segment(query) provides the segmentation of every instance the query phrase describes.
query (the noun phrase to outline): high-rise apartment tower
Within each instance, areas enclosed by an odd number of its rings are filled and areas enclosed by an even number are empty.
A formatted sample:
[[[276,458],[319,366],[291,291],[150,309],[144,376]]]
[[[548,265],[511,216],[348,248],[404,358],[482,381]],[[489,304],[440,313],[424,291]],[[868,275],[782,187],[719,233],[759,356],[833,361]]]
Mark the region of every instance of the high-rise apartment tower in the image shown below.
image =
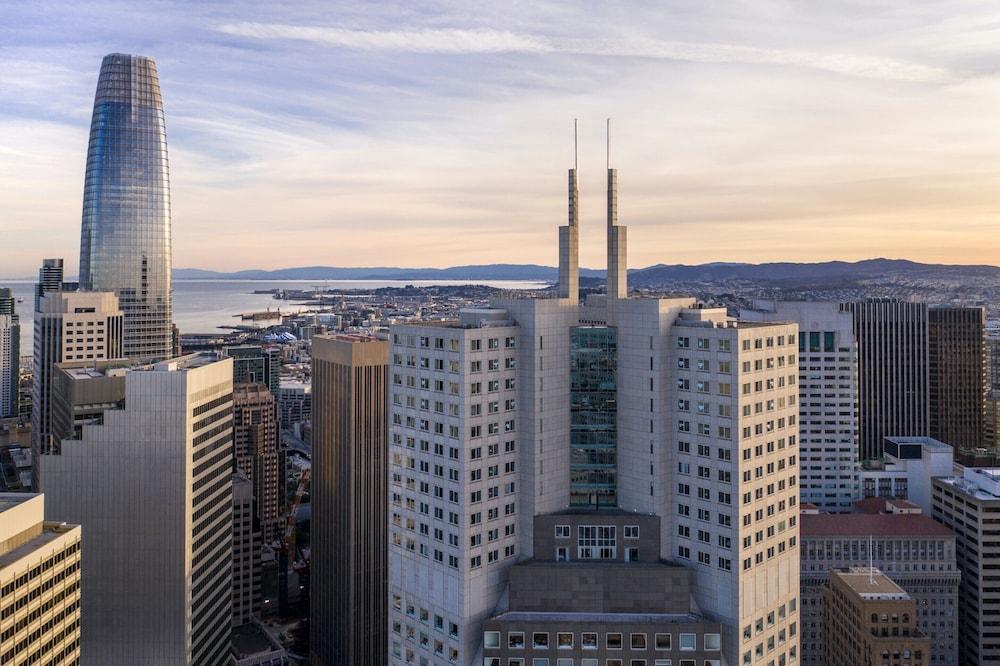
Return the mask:
[[[263,384],[235,384],[234,389],[234,424],[233,438],[236,467],[253,483],[254,511],[265,541],[270,542],[279,538],[284,529],[282,509],[285,497],[284,480],[281,476],[284,452],[279,445],[279,430],[275,398]]]
[[[1000,512],[1000,468],[965,468],[960,476],[934,478],[933,483],[933,518],[953,530],[956,536],[956,560],[961,573],[961,584],[959,598],[959,664],[987,664],[1000,663],[1000,634],[995,629],[996,618],[1000,613],[1000,598],[995,591],[999,582],[1000,557],[996,545],[1000,539],[1000,528],[995,521]]]

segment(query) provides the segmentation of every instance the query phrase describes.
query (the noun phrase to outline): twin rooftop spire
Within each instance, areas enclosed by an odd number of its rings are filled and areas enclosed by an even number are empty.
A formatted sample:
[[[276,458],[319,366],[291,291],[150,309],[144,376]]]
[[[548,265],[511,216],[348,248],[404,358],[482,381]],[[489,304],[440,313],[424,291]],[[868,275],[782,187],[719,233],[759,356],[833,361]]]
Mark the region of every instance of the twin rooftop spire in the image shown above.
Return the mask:
[[[568,172],[568,224],[559,228],[559,273],[558,296],[576,302],[579,298],[579,194],[577,174],[578,164],[578,142],[577,119],[574,119],[574,167]],[[617,201],[618,179],[617,169],[610,168],[610,117],[607,121],[607,291],[608,299],[621,299],[627,296],[626,228],[618,225],[618,205]]]

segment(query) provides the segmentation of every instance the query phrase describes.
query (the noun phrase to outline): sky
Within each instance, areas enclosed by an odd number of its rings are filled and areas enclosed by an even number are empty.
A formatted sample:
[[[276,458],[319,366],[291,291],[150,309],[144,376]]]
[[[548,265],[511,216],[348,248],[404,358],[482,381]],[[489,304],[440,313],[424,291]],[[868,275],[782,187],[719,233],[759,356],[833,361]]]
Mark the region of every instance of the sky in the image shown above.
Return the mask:
[[[1000,263],[1000,2],[830,1],[476,2],[194,2],[4,1],[0,17],[0,277],[33,276],[43,257],[60,256],[77,265],[84,168],[94,90],[102,56],[114,51],[149,55],[157,60],[165,106],[171,178],[174,267],[226,270],[304,266],[441,266],[499,262],[556,264],[557,226],[566,222],[566,170],[573,162],[573,118],[579,118],[582,266],[604,267],[605,118],[612,117],[611,162],[620,172],[620,222],[629,226],[630,267],[670,263],[854,260],[880,256],[946,263]]]

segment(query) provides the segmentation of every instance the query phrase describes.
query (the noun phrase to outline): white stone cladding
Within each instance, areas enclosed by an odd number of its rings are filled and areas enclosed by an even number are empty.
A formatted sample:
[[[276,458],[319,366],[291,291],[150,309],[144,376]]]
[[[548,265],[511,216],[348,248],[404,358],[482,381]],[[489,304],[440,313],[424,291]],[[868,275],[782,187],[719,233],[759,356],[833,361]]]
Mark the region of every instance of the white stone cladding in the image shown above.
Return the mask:
[[[793,324],[755,324],[727,320],[724,310],[690,310],[683,312],[671,331],[672,440],[678,463],[668,480],[672,503],[657,512],[672,516],[672,528],[665,529],[673,543],[661,555],[689,565],[694,573],[693,594],[700,610],[723,621],[723,652],[728,664],[765,664],[783,657],[791,664],[798,658],[798,596],[799,574],[798,525],[797,327]]]
[[[670,428],[671,400],[673,396],[671,360],[670,332],[680,312],[696,304],[693,298],[671,299],[631,299],[612,301],[608,318],[618,331],[617,385],[618,389],[618,472],[619,504],[622,509],[666,516],[665,510],[670,502],[670,485],[662,481],[671,476],[676,467],[674,449],[666,444],[673,432]],[[662,550],[668,551],[669,529],[661,530]]]
[[[509,569],[514,562],[533,558],[532,527],[535,517],[563,511],[571,505],[617,500],[617,508],[660,517],[660,558],[692,569],[692,610],[722,624],[721,662],[728,665],[793,666],[799,660],[798,439],[798,345],[796,324],[736,322],[722,309],[699,308],[693,298],[627,298],[626,228],[617,224],[617,172],[608,169],[608,294],[589,294],[582,305],[575,296],[578,206],[574,170],[570,176],[570,225],[561,229],[559,299],[496,299],[493,308],[462,312],[460,322],[393,326],[390,442],[390,665],[482,666],[484,619],[505,610]],[[505,435],[506,412],[490,415],[489,381],[499,381],[500,401],[517,400],[511,436],[496,437],[499,447],[489,451],[490,435],[476,430],[497,423]],[[490,349],[486,340],[516,340],[516,349]],[[476,516],[495,507],[505,513],[479,522]],[[485,396],[470,389],[481,382]],[[500,498],[486,495],[493,485]]]
[[[523,556],[530,557],[533,553],[531,541],[533,516],[561,510],[569,505],[570,476],[568,472],[570,428],[570,329],[578,323],[579,314],[575,302],[563,299],[534,299],[530,300],[504,300],[497,304],[509,312],[518,325],[520,333],[518,368],[519,398],[519,438],[522,492],[520,498],[522,513],[518,528],[521,534]]]
[[[850,512],[854,502],[861,498],[858,457],[858,350],[853,328],[853,316],[834,302],[757,301],[752,309],[741,311],[741,318],[758,321],[796,322],[799,327],[801,345],[799,369],[801,502],[814,504],[824,512]]]
[[[402,325],[392,329],[390,365],[390,496],[389,515],[390,663],[473,663],[480,649],[482,621],[495,610],[506,585],[506,572],[517,559],[519,542],[518,497],[531,493],[520,493],[517,374],[519,330],[509,323],[493,321],[479,327]]]
[[[569,335],[574,325],[611,325],[617,327],[618,437],[617,463],[619,508],[662,515],[661,557],[692,568],[694,601],[700,612],[723,620],[723,651],[729,663],[763,664],[782,655],[790,664],[798,654],[798,346],[796,324],[737,323],[722,310],[696,308],[693,299],[627,299],[610,304],[602,297],[592,297],[580,307],[561,299],[498,302],[516,327],[401,326],[393,328],[392,386],[393,416],[391,452],[392,514],[390,527],[391,663],[472,664],[480,657],[482,619],[503,608],[507,569],[516,560],[532,556],[531,518],[569,506]],[[516,556],[487,562],[489,527],[470,526],[470,514],[490,508],[486,495],[492,458],[472,458],[480,445],[471,428],[489,426],[489,398],[484,399],[481,416],[470,416],[477,401],[471,385],[482,381],[484,393],[495,373],[498,381],[516,380],[517,420],[514,452],[498,451],[497,464],[515,463],[519,490],[510,501],[516,505]],[[506,353],[490,352],[487,339],[503,340],[516,338],[516,371],[506,371]],[[457,406],[456,416],[435,415],[435,402]],[[491,355],[503,361],[498,370],[488,371]],[[470,493],[483,487],[482,506]],[[469,351],[477,338],[486,353]],[[478,469],[485,483],[468,481]],[[460,440],[447,436],[454,423]],[[454,487],[459,504],[448,502]],[[476,534],[482,534],[482,543],[472,546]],[[497,549],[507,544],[501,531]],[[458,525],[448,525],[454,512]]]

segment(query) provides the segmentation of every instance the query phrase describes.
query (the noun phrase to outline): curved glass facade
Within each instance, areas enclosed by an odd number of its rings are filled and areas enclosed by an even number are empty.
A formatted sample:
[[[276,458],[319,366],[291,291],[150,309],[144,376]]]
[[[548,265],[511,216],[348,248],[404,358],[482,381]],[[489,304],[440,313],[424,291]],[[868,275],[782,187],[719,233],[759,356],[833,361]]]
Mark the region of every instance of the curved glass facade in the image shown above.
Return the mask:
[[[86,166],[80,260],[80,283],[83,290],[116,292],[124,315],[124,354],[130,358],[147,363],[172,356],[171,313],[171,245],[169,179],[164,113],[155,63],[151,58],[113,53],[103,59],[95,97]]]

